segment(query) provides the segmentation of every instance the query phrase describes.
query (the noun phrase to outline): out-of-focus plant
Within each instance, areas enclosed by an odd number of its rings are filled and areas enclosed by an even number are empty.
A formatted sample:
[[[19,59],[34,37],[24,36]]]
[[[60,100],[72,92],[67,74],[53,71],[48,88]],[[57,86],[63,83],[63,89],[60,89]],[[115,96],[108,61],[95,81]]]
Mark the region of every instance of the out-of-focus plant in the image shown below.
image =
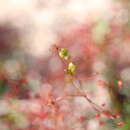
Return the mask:
[[[56,48],[59,48],[55,50],[57,51],[57,53],[62,61],[62,64],[63,62],[65,69],[64,67],[65,75],[69,77],[69,82],[71,83],[72,87],[73,87],[77,90],[77,94],[67,95],[64,97],[63,98],[66,98],[70,96],[74,98],[80,96],[84,98],[90,103],[92,107],[97,113],[95,116],[97,119],[101,118],[101,115],[103,115],[107,117],[109,119],[114,120],[115,124],[115,125],[120,126],[124,125],[125,124],[121,121],[120,114],[110,110],[106,110],[103,108],[105,105],[105,104],[101,106],[97,105],[92,99],[88,97],[88,95],[82,88],[82,84],[81,82],[77,77],[78,74],[76,72],[76,63],[75,65],[72,61],[71,55],[70,57],[69,52],[66,48],[61,48],[55,45]],[[100,80],[99,82],[98,80],[98,85],[101,86],[107,86],[107,85],[104,81]],[[122,88],[122,81],[118,81],[118,88]],[[77,86],[74,81],[77,80],[78,83],[79,81],[79,83]],[[64,58],[66,57],[69,57],[69,59]],[[82,121],[82,116],[81,119]],[[60,98],[62,99],[62,97]]]

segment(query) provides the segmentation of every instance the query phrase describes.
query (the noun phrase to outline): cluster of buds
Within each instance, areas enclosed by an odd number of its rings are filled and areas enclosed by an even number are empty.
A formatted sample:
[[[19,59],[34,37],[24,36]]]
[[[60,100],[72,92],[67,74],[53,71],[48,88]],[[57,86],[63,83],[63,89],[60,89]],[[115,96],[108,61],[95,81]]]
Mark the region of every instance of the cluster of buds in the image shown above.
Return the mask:
[[[71,60],[71,56],[69,54],[67,49],[65,48],[60,48],[59,53],[59,57],[63,59],[68,61],[67,68],[66,70],[67,74],[74,75],[75,74],[76,66]]]

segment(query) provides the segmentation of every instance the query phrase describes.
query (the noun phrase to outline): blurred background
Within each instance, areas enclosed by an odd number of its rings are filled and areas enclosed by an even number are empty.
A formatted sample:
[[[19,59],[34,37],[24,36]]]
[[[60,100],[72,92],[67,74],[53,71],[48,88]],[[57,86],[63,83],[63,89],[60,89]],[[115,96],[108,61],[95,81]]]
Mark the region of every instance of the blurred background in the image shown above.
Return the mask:
[[[130,0],[49,0],[0,0],[0,130],[130,130],[130,97],[129,93],[130,89],[130,8]],[[120,118],[115,120],[108,118],[104,116],[95,118],[95,114],[97,114],[89,103],[83,97],[66,98],[58,102],[55,109],[54,105],[48,106],[48,101],[61,98],[66,95],[73,94],[75,93],[75,88],[70,83],[66,82],[67,78],[64,72],[64,66],[60,59],[54,53],[53,46],[54,44],[67,49],[77,67],[76,74],[82,83],[82,87],[83,89],[93,101],[105,110],[109,110],[120,115]],[[79,84],[76,80],[74,84]]]

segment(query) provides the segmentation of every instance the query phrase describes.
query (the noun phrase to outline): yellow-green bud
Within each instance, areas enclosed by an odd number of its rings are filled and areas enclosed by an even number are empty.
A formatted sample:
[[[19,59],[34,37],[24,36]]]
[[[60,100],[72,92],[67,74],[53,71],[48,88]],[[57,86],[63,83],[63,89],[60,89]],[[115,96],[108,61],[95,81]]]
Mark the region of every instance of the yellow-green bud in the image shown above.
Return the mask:
[[[68,50],[64,48],[61,48],[59,52],[59,56],[62,58],[65,58],[66,57],[67,59],[68,55]]]
[[[66,71],[70,74],[74,74],[75,68],[76,70],[76,65],[71,62],[70,62],[67,69],[69,71]]]

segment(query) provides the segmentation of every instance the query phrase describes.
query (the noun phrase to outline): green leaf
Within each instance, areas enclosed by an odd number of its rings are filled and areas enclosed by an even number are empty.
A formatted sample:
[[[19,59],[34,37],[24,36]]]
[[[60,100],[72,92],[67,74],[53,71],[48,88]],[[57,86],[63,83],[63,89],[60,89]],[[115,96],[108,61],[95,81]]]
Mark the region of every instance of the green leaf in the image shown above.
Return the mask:
[[[0,81],[0,94],[2,94],[6,91],[7,87],[6,82],[4,81]]]
[[[68,57],[68,50],[64,48],[61,48],[59,52],[59,56],[62,58],[63,58],[67,59]]]
[[[70,62],[67,69],[68,74],[74,74],[76,67],[76,65],[71,62]]]

